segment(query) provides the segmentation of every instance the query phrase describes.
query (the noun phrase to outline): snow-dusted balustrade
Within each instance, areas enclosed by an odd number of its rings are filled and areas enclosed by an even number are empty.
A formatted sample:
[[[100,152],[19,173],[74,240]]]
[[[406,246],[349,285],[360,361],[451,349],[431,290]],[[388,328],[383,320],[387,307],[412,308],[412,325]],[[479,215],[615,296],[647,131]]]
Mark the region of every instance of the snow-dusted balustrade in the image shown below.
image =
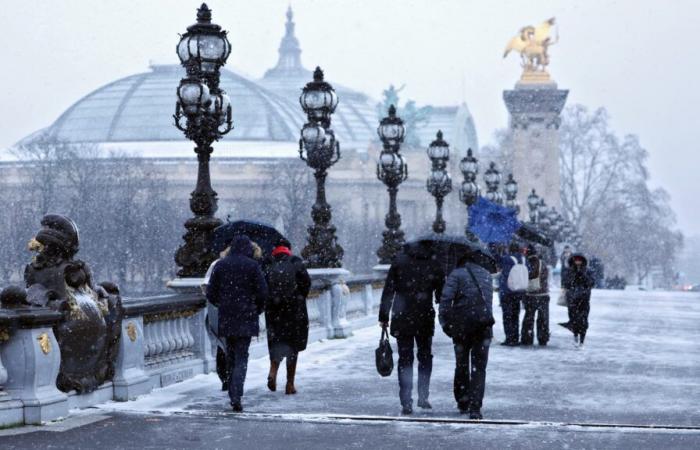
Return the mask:
[[[164,386],[215,370],[214,348],[206,324],[206,300],[200,291],[198,280],[196,289],[180,289],[174,294],[141,298],[124,298],[123,303],[124,314],[113,378],[90,393],[62,392],[55,387],[62,356],[52,329],[61,319],[61,314],[46,308],[0,309],[0,426],[36,424],[67,416],[71,409],[82,408],[112,400],[126,401]],[[383,281],[381,274],[370,276],[352,276],[343,269],[310,269],[313,283],[308,302],[310,329],[309,341],[350,336],[353,329],[375,323]],[[252,357],[263,356],[266,352],[264,316],[261,316],[262,333],[251,349]]]

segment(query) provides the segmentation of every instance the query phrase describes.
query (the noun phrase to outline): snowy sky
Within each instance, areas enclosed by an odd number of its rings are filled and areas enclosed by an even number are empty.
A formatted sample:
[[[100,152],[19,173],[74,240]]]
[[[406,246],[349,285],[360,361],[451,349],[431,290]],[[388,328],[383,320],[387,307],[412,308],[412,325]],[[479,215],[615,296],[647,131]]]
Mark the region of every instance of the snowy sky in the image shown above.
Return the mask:
[[[650,153],[653,182],[670,190],[682,230],[689,234],[700,234],[700,208],[696,207],[700,184],[696,175],[700,160],[695,134],[700,128],[697,108],[700,104],[697,21],[700,16],[700,2],[691,0],[626,0],[622,1],[598,0],[559,1],[549,0],[292,0],[298,36],[303,50],[302,59],[308,69],[321,64],[329,81],[345,84],[378,99],[382,89],[392,83],[407,86],[403,95],[425,104],[454,104],[465,99],[474,115],[481,145],[490,142],[493,130],[508,123],[501,90],[512,87],[521,72],[516,55],[502,60],[503,47],[521,26],[538,23],[554,15],[559,23],[560,42],[551,50],[551,73],[562,88],[570,89],[569,103],[578,102],[592,107],[607,106],[619,133],[637,133]],[[4,33],[2,82],[3,106],[0,110],[0,147],[7,147],[32,131],[48,125],[81,96],[118,78],[147,70],[149,62],[176,62],[177,34],[194,21],[197,0],[22,0],[0,0],[0,28]],[[276,62],[288,0],[209,0],[216,21],[228,30],[233,49],[228,65],[256,79]]]

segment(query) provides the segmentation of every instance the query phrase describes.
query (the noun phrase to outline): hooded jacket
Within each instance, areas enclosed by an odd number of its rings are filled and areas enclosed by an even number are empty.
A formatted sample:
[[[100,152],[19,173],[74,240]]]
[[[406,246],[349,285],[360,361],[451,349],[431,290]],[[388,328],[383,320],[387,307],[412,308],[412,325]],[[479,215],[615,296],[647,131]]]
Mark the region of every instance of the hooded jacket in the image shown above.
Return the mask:
[[[402,251],[396,256],[388,272],[382,296],[379,314],[379,322],[388,322],[391,312],[391,335],[395,337],[412,336],[432,336],[434,332],[435,311],[433,307],[433,295],[439,300],[443,286],[445,277],[443,269],[432,257],[432,253],[428,247],[420,243],[406,245]]]
[[[574,297],[590,297],[590,293],[595,284],[594,278],[588,266],[588,262],[585,256],[579,253],[577,253],[568,258],[568,263],[569,267],[563,278],[563,288],[567,290],[567,295]],[[579,268],[574,264],[575,259],[581,259],[583,262]]]
[[[252,259],[253,251],[250,239],[246,236],[237,236],[232,240],[230,253],[215,265],[211,275],[207,289],[207,299],[214,305],[219,307],[218,328],[219,337],[237,336],[238,337],[257,336],[259,332],[259,325],[258,316],[264,311],[264,305],[268,295],[268,290],[264,276],[258,263]]]

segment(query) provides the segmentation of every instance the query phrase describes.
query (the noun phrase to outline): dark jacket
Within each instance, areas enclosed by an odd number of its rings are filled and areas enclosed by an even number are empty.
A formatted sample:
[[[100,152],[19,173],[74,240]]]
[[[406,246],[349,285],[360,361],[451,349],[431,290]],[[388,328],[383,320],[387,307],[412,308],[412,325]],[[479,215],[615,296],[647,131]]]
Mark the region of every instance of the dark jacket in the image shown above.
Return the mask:
[[[238,236],[233,239],[230,253],[215,265],[211,275],[207,289],[207,300],[219,308],[218,327],[219,337],[237,336],[238,337],[257,336],[259,332],[259,324],[258,317],[263,311],[268,292],[267,285],[259,265],[252,257],[251,241],[245,236]]]
[[[402,336],[432,336],[434,332],[435,311],[433,307],[433,294],[439,300],[444,282],[445,274],[439,263],[434,260],[429,249],[419,244],[409,244],[396,256],[388,272],[382,296],[379,314],[379,322],[388,322],[391,311],[391,335],[395,337]]]
[[[587,266],[587,260],[582,254],[573,254],[568,261],[569,268],[566,273],[563,280],[563,288],[566,290],[568,298],[577,298],[590,299],[591,290],[595,284],[594,278]],[[574,263],[574,258],[579,258],[583,259],[583,263],[578,269]]]
[[[527,262],[525,258],[522,254],[507,254],[502,256],[499,262],[499,267],[501,272],[499,278],[499,290],[501,295],[507,295],[513,293],[508,287],[508,283],[507,282],[509,274],[515,263],[514,264],[513,257],[520,263],[525,263],[527,266]]]
[[[292,283],[296,285],[296,289],[282,296],[275,296],[271,291],[266,304],[265,312],[268,346],[283,342],[289,345],[296,351],[302,351],[307,347],[309,323],[306,300],[311,286],[311,279],[300,257],[281,254],[274,257],[267,266],[268,271],[278,262],[291,264],[294,269],[295,279]],[[270,273],[265,273],[267,278]]]
[[[492,302],[493,296],[492,279],[491,274],[485,269],[468,261],[464,266],[458,267],[453,270],[447,278],[439,302],[439,321],[443,329],[453,308],[468,305],[479,304],[484,301],[489,312],[493,315]],[[486,331],[488,335],[487,337],[491,337],[491,326]],[[469,272],[470,270],[473,275],[473,279]],[[473,282],[475,278],[478,285]]]
[[[548,268],[545,262],[538,255],[532,255],[528,257],[528,267],[529,279],[532,280],[539,277],[540,289],[535,291],[528,290],[527,295],[530,296],[544,296],[549,294],[548,281]]]

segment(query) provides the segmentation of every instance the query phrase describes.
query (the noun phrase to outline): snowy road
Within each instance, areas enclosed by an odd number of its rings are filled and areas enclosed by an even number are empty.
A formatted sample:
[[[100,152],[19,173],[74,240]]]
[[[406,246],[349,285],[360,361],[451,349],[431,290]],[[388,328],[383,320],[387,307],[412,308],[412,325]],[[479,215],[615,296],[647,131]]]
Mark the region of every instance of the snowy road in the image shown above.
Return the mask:
[[[483,413],[486,420],[526,422],[514,424],[476,424],[461,421],[452,396],[452,373],[455,362],[450,341],[438,330],[434,345],[434,369],[431,390],[432,412],[416,411],[412,419],[395,421],[399,412],[397,377],[379,378],[374,368],[373,354],[379,335],[378,326],[356,331],[352,339],[316,342],[301,354],[296,397],[268,391],[265,386],[268,363],[265,358],[250,361],[244,406],[247,414],[237,418],[230,414],[227,399],[213,373],[174,385],[132,402],[102,404],[98,409],[81,412],[83,416],[102,414],[106,419],[61,433],[42,432],[0,437],[4,448],[45,441],[57,446],[92,446],[101,441],[104,448],[123,445],[125,441],[105,437],[113,433],[137,436],[148,446],[220,448],[237,442],[250,448],[299,447],[361,447],[382,442],[381,447],[423,447],[436,445],[461,448],[470,443],[496,448],[589,448],[700,448],[700,296],[691,294],[596,291],[593,297],[589,333],[585,350],[573,349],[570,333],[555,324],[565,319],[565,308],[551,305],[553,336],[548,347],[512,348],[491,346]],[[495,328],[495,342],[503,340],[500,319]],[[599,427],[594,424],[623,424],[624,428]],[[283,369],[277,383],[284,383]],[[158,439],[169,436],[169,444]]]

